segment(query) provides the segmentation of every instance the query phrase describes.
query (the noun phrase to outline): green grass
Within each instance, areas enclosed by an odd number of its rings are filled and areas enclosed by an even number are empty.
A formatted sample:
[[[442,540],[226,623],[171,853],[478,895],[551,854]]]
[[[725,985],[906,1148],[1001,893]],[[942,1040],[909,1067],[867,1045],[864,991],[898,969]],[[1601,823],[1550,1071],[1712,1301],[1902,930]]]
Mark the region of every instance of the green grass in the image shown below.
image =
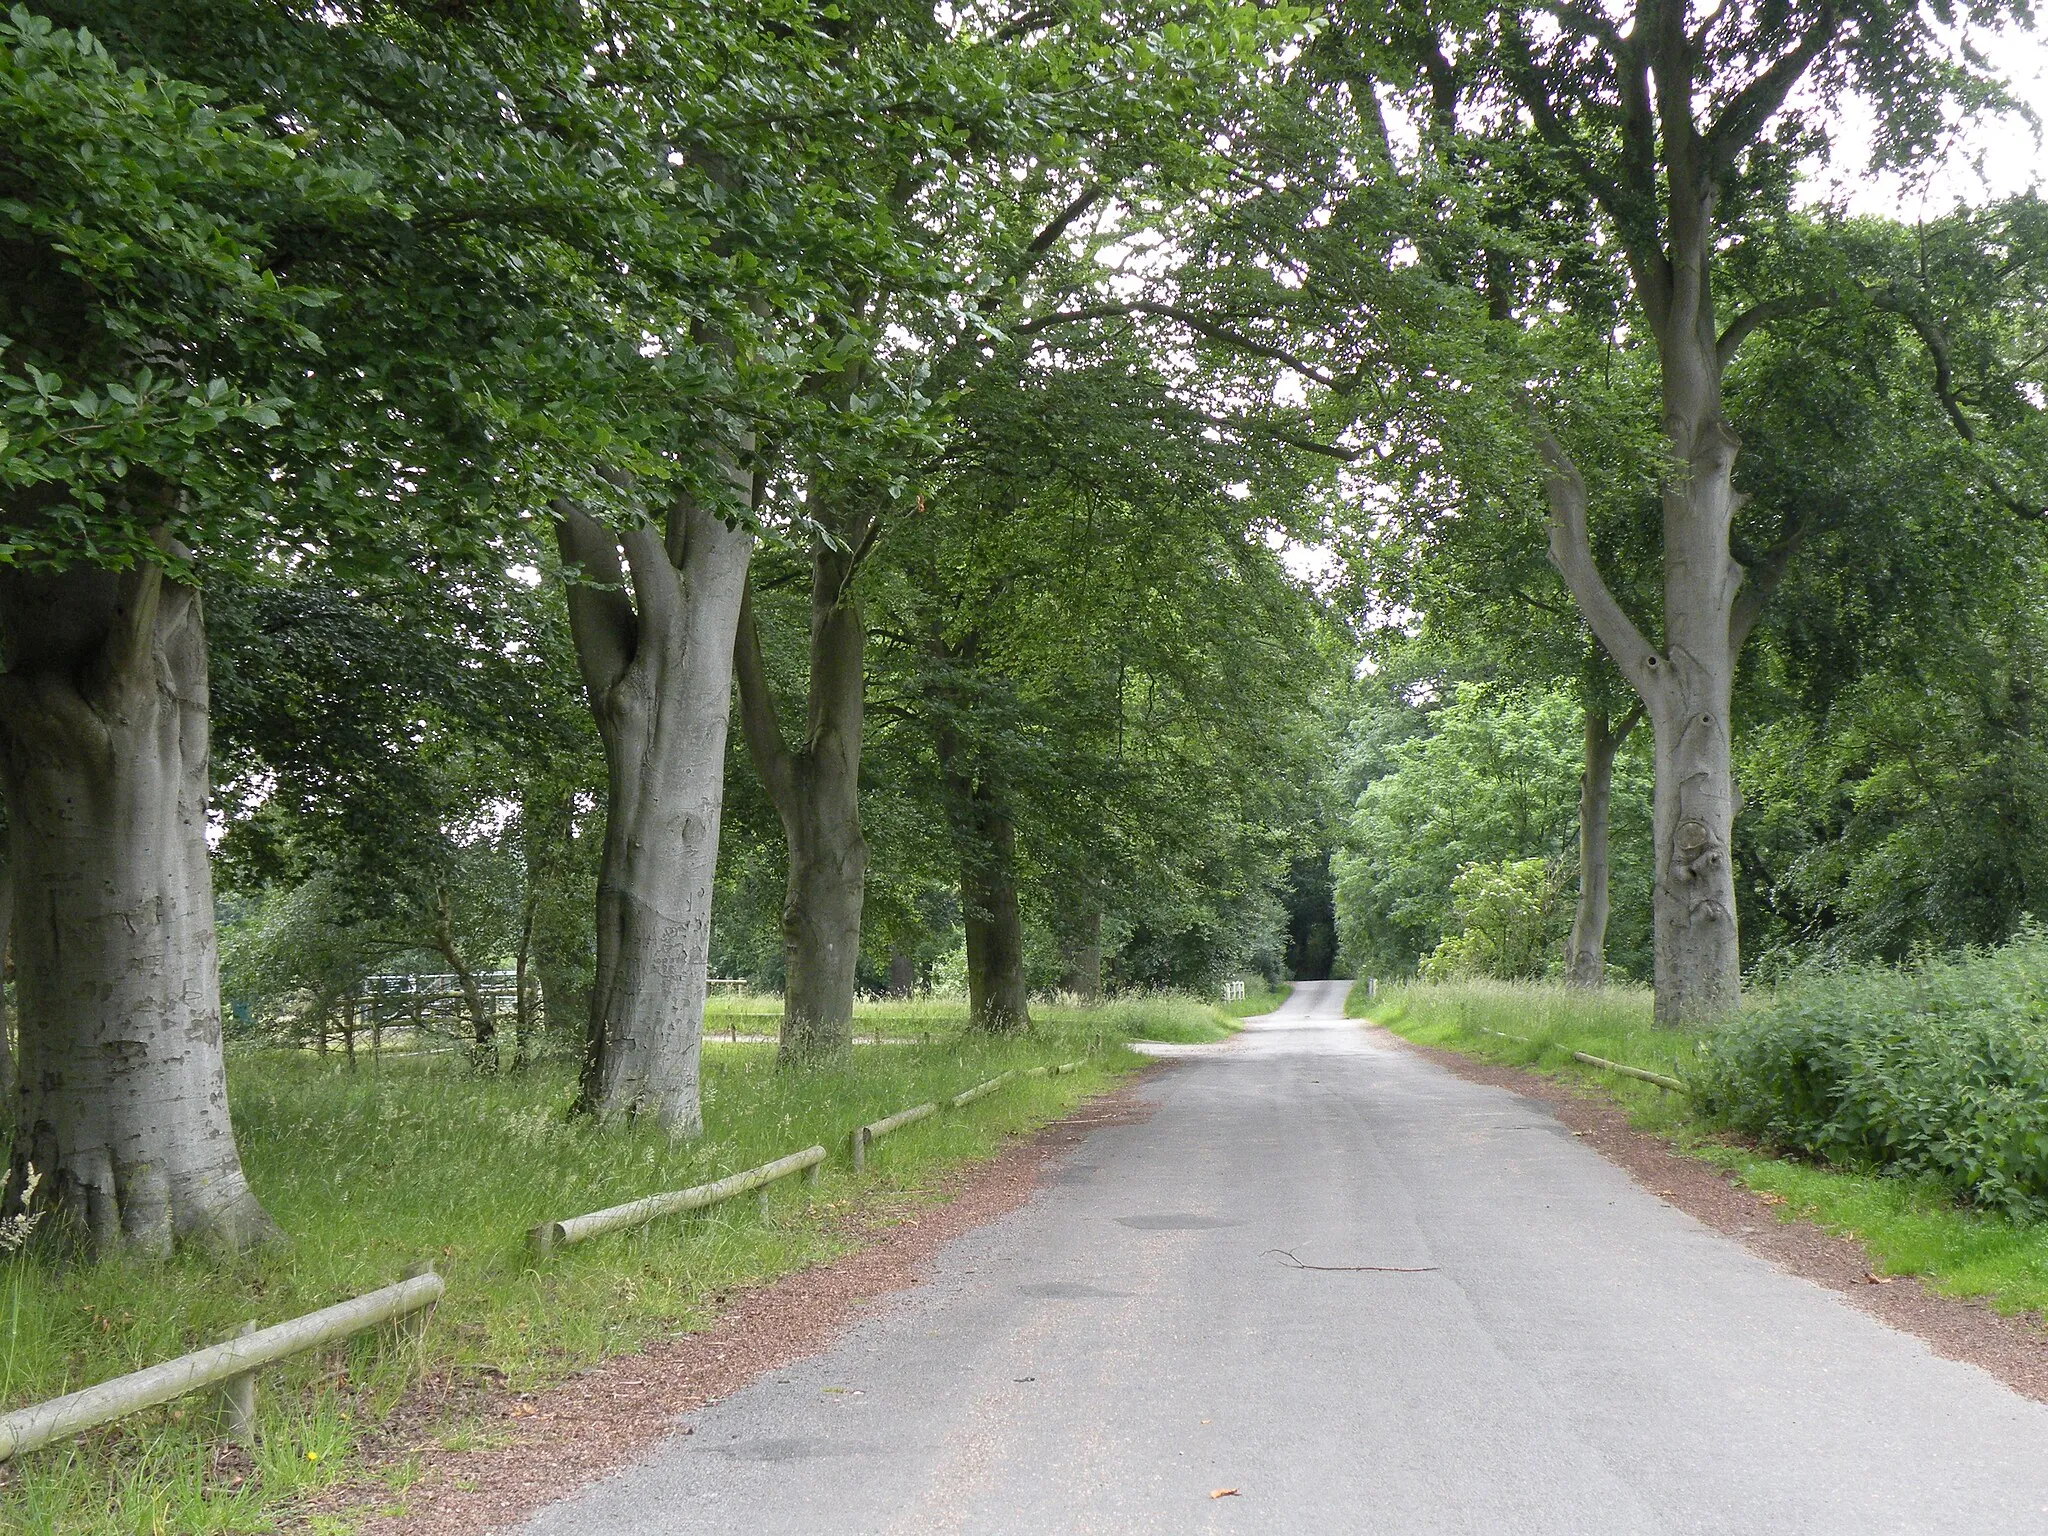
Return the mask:
[[[1223,1015],[1216,1006],[1187,993],[1165,992],[1146,994],[1132,994],[1092,1006],[1073,1003],[1033,1004],[1033,1018],[1052,1028],[1072,1030],[1106,1030],[1118,1038],[1180,1043],[1208,1043],[1228,1038],[1237,1030],[1236,1021]]]
[[[1266,1014],[1278,1008],[1292,992],[1291,983],[1274,984],[1255,978],[1247,981],[1245,998],[1220,1003],[1215,1006],[1228,1016],[1241,1019]]]
[[[1918,1276],[1942,1294],[1982,1299],[2004,1314],[2048,1314],[2048,1223],[2016,1220],[1959,1205],[1934,1182],[1798,1162],[1730,1141],[1693,1112],[1688,1098],[1572,1061],[1573,1049],[1680,1077],[1699,1059],[1701,1037],[1654,1027],[1647,990],[1616,987],[1589,994],[1551,985],[1466,982],[1385,987],[1371,1004],[1361,984],[1348,996],[1347,1013],[1372,1020],[1409,1039],[1481,1059],[1592,1082],[1624,1106],[1636,1127],[1669,1137],[1685,1152],[1729,1169],[1746,1187],[1784,1200],[1775,1210],[1783,1220],[1804,1219],[1864,1242],[1880,1274]],[[1487,1029],[1531,1037],[1528,1045],[1499,1038]]]
[[[1198,1043],[1227,1038],[1236,1018],[1263,1011],[1266,1007],[1211,1004],[1187,992],[1130,993],[1090,1005],[1067,997],[1031,1003],[1031,1015],[1036,1024],[1081,1035]],[[932,1041],[964,1030],[968,1014],[966,999],[940,997],[863,999],[855,1004],[856,1041],[870,1041],[878,1024],[885,1041],[914,1042]],[[739,994],[711,998],[706,1007],[706,1033],[713,1038],[737,1024],[738,1034],[774,1034],[781,1015],[781,998],[772,994]],[[1286,989],[1267,994],[1275,1007]]]
[[[25,1259],[0,1267],[0,1407],[36,1402],[218,1340],[247,1319],[266,1325],[393,1281],[414,1261],[431,1258],[450,1286],[421,1350],[381,1352],[376,1337],[265,1369],[260,1390],[261,1439],[253,1464],[210,1473],[205,1400],[191,1397],[22,1458],[0,1500],[0,1529],[39,1534],[267,1531],[296,1495],[360,1471],[353,1447],[426,1369],[463,1379],[494,1372],[525,1388],[655,1337],[705,1326],[723,1294],[842,1252],[847,1217],[860,1200],[915,1201],[947,1168],[995,1154],[1005,1139],[1051,1120],[1137,1063],[1121,1042],[1186,1026],[1186,1005],[1145,1000],[1090,1009],[1044,1008],[1028,1036],[1001,1042],[938,1034],[932,1044],[857,1053],[848,1071],[803,1077],[777,1072],[772,1046],[706,1044],[705,1138],[681,1145],[650,1129],[596,1127],[567,1117],[572,1074],[561,1064],[480,1080],[455,1055],[363,1062],[357,1072],[305,1053],[250,1054],[230,1060],[230,1095],[245,1167],[286,1240],[236,1261],[185,1253],[163,1263],[118,1259],[91,1267]],[[758,1164],[817,1141],[835,1152],[817,1189],[780,1185],[767,1221],[747,1199],[534,1258],[524,1244],[530,1226]],[[893,1136],[858,1180],[842,1152],[851,1126],[1017,1067],[1082,1058],[1073,1076],[1018,1081],[972,1106]]]

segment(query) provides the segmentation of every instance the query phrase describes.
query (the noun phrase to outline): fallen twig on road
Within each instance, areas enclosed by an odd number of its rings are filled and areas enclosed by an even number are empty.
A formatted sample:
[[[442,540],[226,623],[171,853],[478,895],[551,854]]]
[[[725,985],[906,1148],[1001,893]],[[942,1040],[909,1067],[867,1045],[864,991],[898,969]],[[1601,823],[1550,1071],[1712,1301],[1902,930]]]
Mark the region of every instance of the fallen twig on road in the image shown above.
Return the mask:
[[[1320,1265],[1301,1262],[1290,1250],[1268,1249],[1262,1256],[1278,1254],[1287,1261],[1285,1266],[1303,1270],[1343,1272],[1424,1273],[1438,1271],[1441,1266],[1408,1267],[1365,1265]]]

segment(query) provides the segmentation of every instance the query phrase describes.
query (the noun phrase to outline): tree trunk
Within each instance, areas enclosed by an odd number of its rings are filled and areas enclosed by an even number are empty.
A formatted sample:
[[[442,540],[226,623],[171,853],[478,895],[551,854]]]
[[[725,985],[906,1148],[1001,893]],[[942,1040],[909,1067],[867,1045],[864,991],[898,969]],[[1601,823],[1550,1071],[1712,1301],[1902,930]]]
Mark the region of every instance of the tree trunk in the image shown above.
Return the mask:
[[[890,997],[909,998],[914,995],[917,983],[917,969],[914,955],[907,949],[900,946],[892,949],[890,956],[888,988]]]
[[[987,779],[972,777],[962,761],[963,755],[950,729],[939,732],[939,754],[949,817],[961,861],[961,890],[970,1004],[969,1028],[1004,1035],[1029,1027],[1028,997],[1023,970],[1023,931],[1015,874],[1015,826]]]
[[[1566,956],[1566,980],[1573,985],[1596,988],[1604,983],[1604,944],[1609,912],[1610,856],[1610,820],[1613,766],[1620,750],[1641,717],[1640,707],[1632,708],[1617,728],[1612,722],[1605,704],[1589,692],[1583,711],[1583,762],[1579,808],[1579,893]]]
[[[487,1006],[471,969],[465,961],[455,940],[450,899],[447,888],[437,888],[434,939],[436,948],[455,975],[471,1022],[474,1047],[474,1062],[478,1070],[487,1073],[494,1072],[499,1064],[494,1008]]]
[[[0,1137],[11,1137],[14,1123],[16,1085],[11,1017],[8,988],[12,973],[11,939],[15,897],[12,860],[7,857],[4,841],[0,841]]]
[[[582,1093],[583,1107],[604,1117],[647,1114],[675,1135],[694,1136],[702,1130],[699,1073],[713,881],[718,846],[735,632],[753,545],[752,535],[688,498],[671,508],[666,535],[646,524],[616,536],[579,508],[558,502],[556,527],[565,562],[581,568],[582,579],[569,587],[570,626],[607,761],[608,814],[597,896],[597,958]]]
[[[1091,908],[1077,922],[1065,945],[1063,987],[1085,1001],[1094,1001],[1100,998],[1102,982],[1101,911]]]
[[[842,1057],[850,1050],[868,851],[860,823],[859,774],[864,718],[865,621],[850,589],[856,555],[818,541],[813,545],[806,729],[802,745],[791,751],[784,739],[768,683],[750,596],[742,609],[735,660],[740,689],[742,726],[750,755],[784,827],[789,859],[782,921],[786,974],[780,1057],[786,1066]]]
[[[533,946],[537,900],[537,893],[529,882],[524,906],[519,940],[515,959],[514,1070],[523,1069],[529,1064],[533,1029],[533,1006],[529,991],[531,954]]]
[[[1719,354],[1705,277],[1707,220],[1703,209],[1675,239],[1667,292],[1650,304],[1661,357],[1665,439],[1672,464],[1663,494],[1664,646],[1654,649],[1607,589],[1591,550],[1584,479],[1553,439],[1541,438],[1551,512],[1551,555],[1594,632],[1643,702],[1655,736],[1654,883],[1655,1017],[1666,1027],[1713,1022],[1730,1014],[1740,1001],[1739,944],[1730,842],[1735,811],[1729,720],[1736,654],[1749,619],[1735,611],[1744,572],[1729,551],[1737,498],[1731,479],[1739,443],[1721,416]]]
[[[970,1028],[997,1034],[1015,1033],[1029,1027],[1028,1000],[1023,968],[1023,933],[1014,866],[1014,829],[1007,815],[984,796],[978,797],[980,846],[968,850],[962,866],[962,900],[970,1000]]]
[[[10,816],[11,864],[18,880],[16,954],[22,1092],[14,1163],[35,1162],[57,1207],[72,1213],[97,1252],[127,1246],[160,1255],[182,1240],[240,1249],[275,1233],[244,1177],[229,1120],[222,1049],[217,950],[207,841],[208,695],[205,639],[197,594],[151,567],[121,574],[82,568],[55,575],[14,571],[0,577],[0,784]]]

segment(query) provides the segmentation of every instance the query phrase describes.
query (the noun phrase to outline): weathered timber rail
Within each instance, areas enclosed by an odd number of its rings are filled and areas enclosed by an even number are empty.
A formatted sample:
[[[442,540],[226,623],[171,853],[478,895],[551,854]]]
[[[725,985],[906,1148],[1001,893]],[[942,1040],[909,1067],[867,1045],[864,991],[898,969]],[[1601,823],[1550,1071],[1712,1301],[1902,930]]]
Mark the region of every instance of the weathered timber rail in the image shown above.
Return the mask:
[[[373,1292],[262,1329],[249,1325],[235,1338],[61,1397],[0,1415],[0,1461],[210,1386],[221,1388],[223,1437],[247,1444],[254,1432],[255,1374],[262,1366],[351,1336],[377,1325],[410,1318],[423,1325],[421,1314],[445,1294],[445,1281],[425,1266],[421,1272]]]
[[[543,1252],[589,1239],[603,1233],[646,1223],[662,1216],[706,1208],[752,1191],[761,1191],[765,1205],[769,1185],[794,1174],[805,1173],[808,1182],[816,1183],[819,1167],[829,1155],[823,1146],[815,1146],[706,1184],[655,1195],[583,1215],[539,1224],[530,1231],[531,1245]]]
[[[850,1137],[850,1156],[853,1169],[857,1172],[865,1169],[869,1149],[874,1142],[891,1133],[938,1113],[940,1108],[934,1101],[916,1105],[876,1121],[855,1128]]]
[[[849,1138],[851,1164],[856,1172],[864,1170],[870,1149],[881,1138],[947,1109],[962,1108],[1013,1081],[1044,1078],[1069,1074],[1078,1069],[1078,1061],[1007,1072],[970,1088],[940,1103],[932,1102],[916,1105],[879,1120],[855,1128]]]
[[[1579,1051],[1567,1052],[1574,1060],[1646,1082],[1667,1090],[1690,1094],[1691,1088],[1680,1079]],[[1531,1038],[1476,1025],[1472,1027],[1483,1033],[1525,1044],[1536,1044]]]

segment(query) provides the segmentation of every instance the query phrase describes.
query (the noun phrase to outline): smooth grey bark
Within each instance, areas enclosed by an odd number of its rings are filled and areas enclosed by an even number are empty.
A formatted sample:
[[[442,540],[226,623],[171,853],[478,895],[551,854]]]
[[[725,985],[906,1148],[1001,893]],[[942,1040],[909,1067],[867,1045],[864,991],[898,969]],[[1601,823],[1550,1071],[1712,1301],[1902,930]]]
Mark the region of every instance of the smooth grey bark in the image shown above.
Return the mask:
[[[1509,79],[1536,129],[1580,176],[1586,192],[1607,211],[1658,352],[1666,471],[1662,488],[1663,598],[1661,646],[1653,646],[1613,598],[1595,562],[1586,525],[1587,496],[1581,473],[1555,441],[1539,430],[1550,511],[1550,553],[1592,630],[1643,702],[1655,738],[1654,911],[1656,1018],[1664,1025],[1703,1023],[1727,1016],[1740,1002],[1739,939],[1730,841],[1739,803],[1731,767],[1730,711],[1736,656],[1769,591],[1762,579],[1744,593],[1745,572],[1730,550],[1739,498],[1732,481],[1740,443],[1723,415],[1723,373],[1744,339],[1781,310],[1776,300],[1762,303],[1719,330],[1713,282],[1719,193],[1814,63],[1836,45],[1850,23],[1849,12],[1823,11],[1771,54],[1743,61],[1741,85],[1725,90],[1708,78],[1710,60],[1723,64],[1714,16],[1679,5],[1637,5],[1625,31],[1606,14],[1563,8],[1554,15],[1580,45],[1604,52],[1611,63],[1618,111],[1601,121],[1621,139],[1610,173],[1587,156],[1580,129],[1585,75],[1576,57],[1546,73],[1523,32],[1509,38]]]
[[[865,624],[851,586],[860,551],[836,548],[820,539],[812,543],[807,695],[803,741],[793,749],[787,744],[771,694],[750,593],[741,614],[735,655],[743,732],[752,762],[782,822],[788,851],[788,875],[781,919],[786,975],[779,1058],[787,1066],[840,1057],[853,1047],[853,1011],[868,855],[860,820],[859,777],[865,706]]]
[[[735,632],[754,542],[752,534],[689,496],[671,505],[665,530],[646,523],[618,535],[577,506],[556,502],[555,525],[563,561],[578,572],[568,588],[571,631],[607,763],[607,825],[597,893],[596,962],[581,1095],[584,1108],[603,1117],[648,1114],[675,1135],[701,1132],[700,1059],[712,895],[720,825]],[[749,488],[750,476],[731,464],[732,484]]]
[[[198,594],[152,565],[133,571],[0,572],[0,788],[9,810],[10,862],[17,880],[15,947],[21,1088],[14,1162],[37,1164],[55,1207],[70,1212],[96,1252],[126,1248],[163,1255],[178,1241],[243,1248],[275,1233],[244,1177],[229,1120],[222,1051],[217,949],[206,831],[209,759],[207,654]]]
[[[1688,161],[1700,151],[1689,135],[1669,147],[1673,183],[1696,193],[1671,198],[1665,250],[1629,253],[1659,353],[1667,473],[1663,490],[1663,646],[1653,646],[1616,601],[1598,570],[1587,525],[1587,492],[1579,471],[1553,439],[1543,435],[1552,558],[1595,634],[1641,699],[1653,730],[1655,759],[1653,915],[1656,1019],[1665,1026],[1711,1022],[1734,1011],[1740,994],[1739,938],[1730,843],[1737,804],[1731,764],[1730,710],[1739,637],[1736,607],[1745,572],[1730,552],[1737,498],[1732,475],[1740,443],[1722,415],[1722,358],[1709,273],[1714,195],[1713,180]]]
[[[1604,945],[1610,907],[1610,821],[1613,767],[1618,754],[1641,717],[1640,705],[1632,707],[1617,726],[1612,720],[1604,702],[1589,696],[1583,710],[1583,760],[1579,808],[1579,891],[1566,956],[1566,980],[1575,986],[1598,987],[1604,983]]]

